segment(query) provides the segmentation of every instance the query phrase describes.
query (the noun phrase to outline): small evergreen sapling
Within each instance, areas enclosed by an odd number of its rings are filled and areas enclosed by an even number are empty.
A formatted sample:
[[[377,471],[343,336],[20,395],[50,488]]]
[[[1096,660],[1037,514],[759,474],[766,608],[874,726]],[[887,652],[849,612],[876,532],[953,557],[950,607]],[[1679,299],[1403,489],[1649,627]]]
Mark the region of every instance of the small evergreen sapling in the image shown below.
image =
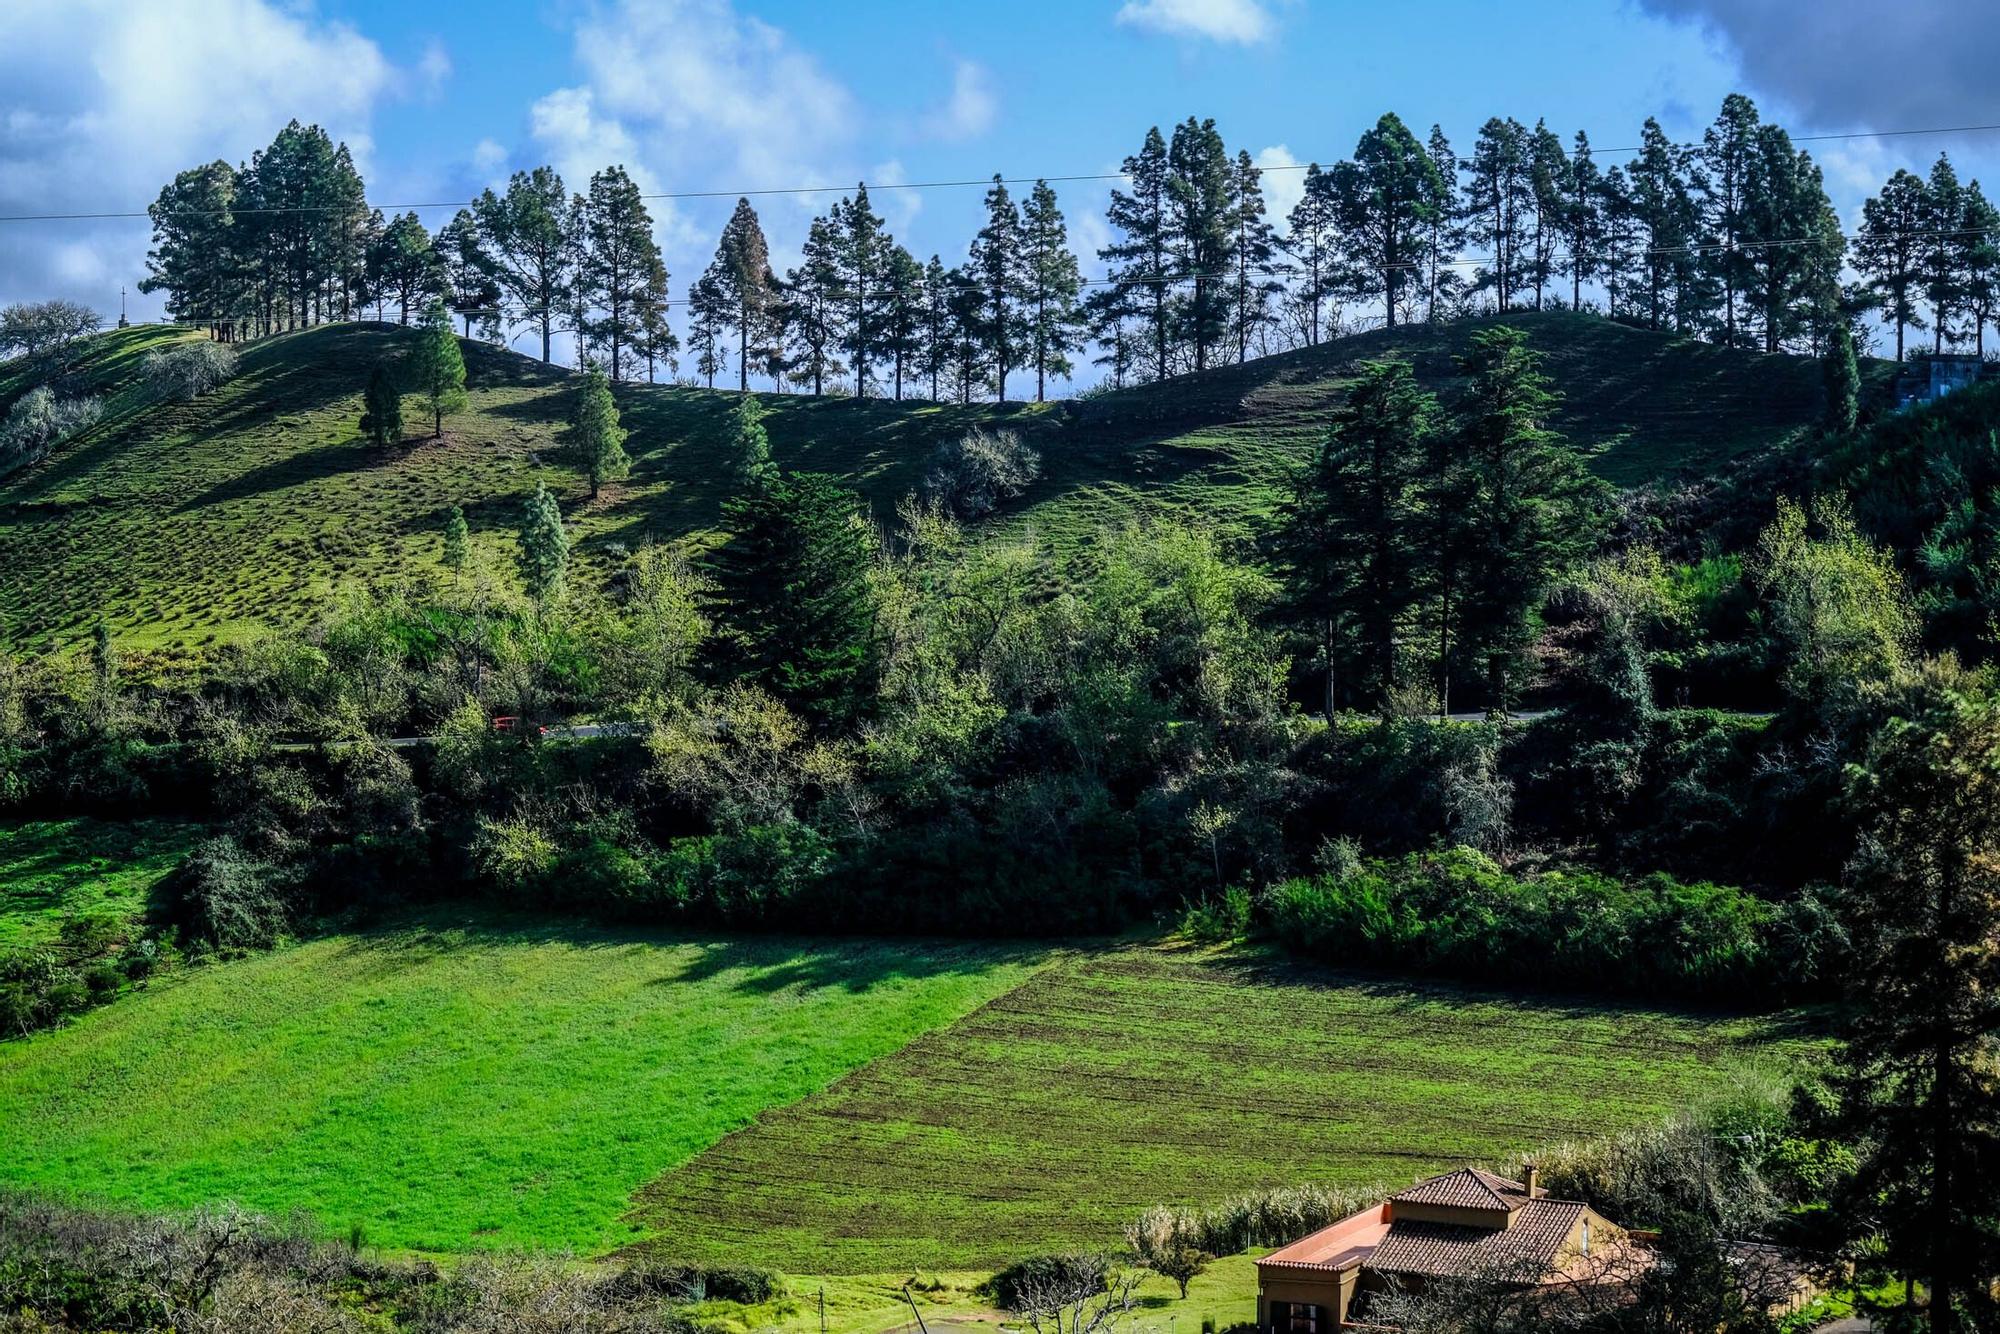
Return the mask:
[[[525,507],[519,541],[519,566],[528,594],[538,603],[545,603],[559,596],[564,586],[569,552],[569,541],[556,500],[540,483]]]
[[[442,538],[442,562],[445,567],[455,572],[463,569],[468,558],[469,530],[462,508],[454,504],[447,519]]]
[[[622,446],[628,434],[620,425],[619,414],[606,377],[600,368],[593,366],[586,373],[572,429],[572,444],[580,464],[589,478],[592,498],[598,497],[603,482],[624,479],[630,472],[630,460]]]
[[[465,387],[466,371],[458,339],[451,326],[450,316],[441,302],[436,302],[427,310],[412,362],[412,381],[434,418],[433,438],[441,437],[443,416],[463,411],[468,403]]]
[[[403,429],[401,392],[392,369],[385,359],[375,362],[364,396],[364,413],[358,426],[376,446],[386,446],[400,441]]]

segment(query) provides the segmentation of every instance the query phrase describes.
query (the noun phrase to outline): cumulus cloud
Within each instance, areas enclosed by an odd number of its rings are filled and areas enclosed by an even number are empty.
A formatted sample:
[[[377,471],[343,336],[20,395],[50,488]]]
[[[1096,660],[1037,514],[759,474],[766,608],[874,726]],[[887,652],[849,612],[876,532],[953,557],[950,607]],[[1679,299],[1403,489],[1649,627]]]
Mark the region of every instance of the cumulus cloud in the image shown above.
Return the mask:
[[[289,5],[257,0],[152,0],[137,6],[118,0],[80,0],[60,6],[0,5],[0,214],[111,212],[144,206],[177,170],[218,158],[241,163],[289,120],[316,121],[363,154],[373,144],[366,133],[374,108],[392,92],[395,72],[376,45],[346,24],[317,19]],[[120,285],[137,289],[150,234],[144,218],[112,221],[7,224],[7,262],[0,266],[0,302],[62,295],[115,314]],[[133,293],[135,316],[157,310],[157,301]]]
[[[1303,166],[1287,146],[1280,144],[1260,149],[1254,156],[1254,164],[1262,170],[1261,182],[1269,219],[1282,233],[1288,230],[1287,219],[1303,195],[1305,175]]]
[[[955,67],[952,91],[945,103],[926,118],[926,130],[932,137],[948,141],[961,141],[977,137],[990,129],[996,120],[999,104],[998,91],[992,75],[984,66],[970,60],[958,60]]]
[[[1271,14],[1259,0],[1127,0],[1115,14],[1118,24],[1173,36],[1247,45],[1265,42],[1273,33]]]
[[[1874,0],[1822,0],[1804,16],[1794,0],[1639,0],[1643,9],[1660,17],[1697,24],[1735,54],[1752,89],[1777,97],[1814,128],[1917,128],[1991,122],[2000,118],[2000,84],[1992,76],[2000,61],[2000,27],[1980,5],[1918,4],[1886,9]]]
[[[434,100],[441,96],[453,72],[453,65],[448,52],[440,40],[433,39],[426,44],[414,71],[418,87],[427,99]]]

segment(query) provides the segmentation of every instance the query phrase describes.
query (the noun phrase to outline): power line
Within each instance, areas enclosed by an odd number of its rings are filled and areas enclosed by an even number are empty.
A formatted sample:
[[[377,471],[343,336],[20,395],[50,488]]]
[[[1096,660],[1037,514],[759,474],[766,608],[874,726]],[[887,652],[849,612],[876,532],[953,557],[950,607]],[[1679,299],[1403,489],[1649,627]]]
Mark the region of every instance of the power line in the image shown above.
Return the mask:
[[[1116,181],[1129,180],[1129,173],[1120,171],[1024,177],[996,177],[907,182],[857,183],[873,192],[981,187],[994,184],[1021,185]],[[806,195],[848,192],[845,185],[800,185],[744,189],[643,192],[641,199],[666,201]],[[1794,144],[2000,131],[2000,123],[1879,130],[1791,136]],[[107,221],[152,218],[151,209],[0,215],[0,223]],[[174,217],[283,215],[343,211],[347,205],[309,205],[171,210],[166,216]],[[470,208],[477,200],[381,204],[372,206],[385,213]],[[1588,156],[1646,152],[1644,146],[1589,147]],[[1260,166],[1259,172],[1305,171],[1314,163],[1291,163]],[[1701,146],[1699,141],[1667,141],[1668,147],[1693,148]]]

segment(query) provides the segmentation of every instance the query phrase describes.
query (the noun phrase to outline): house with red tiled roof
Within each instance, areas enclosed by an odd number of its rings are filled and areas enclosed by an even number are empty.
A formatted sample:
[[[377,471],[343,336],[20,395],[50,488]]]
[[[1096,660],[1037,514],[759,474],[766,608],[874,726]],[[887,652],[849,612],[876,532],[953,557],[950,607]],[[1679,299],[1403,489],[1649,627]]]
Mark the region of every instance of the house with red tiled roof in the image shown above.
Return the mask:
[[[1582,1202],[1551,1199],[1540,1188],[1533,1167],[1521,1183],[1471,1167],[1428,1179],[1259,1259],[1258,1324],[1268,1334],[1330,1334],[1364,1314],[1372,1295],[1414,1289],[1442,1279],[1466,1279],[1529,1287],[1630,1281],[1632,1266],[1619,1260],[1646,1261],[1627,1233]]]

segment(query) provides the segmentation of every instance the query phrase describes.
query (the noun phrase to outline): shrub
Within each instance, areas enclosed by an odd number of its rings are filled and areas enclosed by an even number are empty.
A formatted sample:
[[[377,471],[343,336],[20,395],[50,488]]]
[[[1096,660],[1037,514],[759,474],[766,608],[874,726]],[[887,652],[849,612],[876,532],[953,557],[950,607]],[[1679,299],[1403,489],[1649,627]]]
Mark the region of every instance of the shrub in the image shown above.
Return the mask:
[[[1018,434],[1007,430],[991,432],[976,428],[958,439],[941,444],[933,456],[924,481],[924,494],[963,519],[977,519],[991,512],[1001,504],[1022,494],[1040,474],[1040,453],[1023,443]]]
[[[276,866],[249,855],[235,839],[224,834],[198,844],[164,886],[175,917],[188,932],[186,939],[220,950],[269,948],[289,929],[292,915],[287,875]]]
[[[1444,853],[1365,862],[1348,874],[1291,880],[1274,888],[1264,904],[1279,939],[1292,949],[1349,962],[1360,959],[1471,978],[1510,981],[1528,977],[1549,985],[1686,996],[1776,998],[1809,984],[1773,966],[1774,947],[1787,920],[1772,905],[1736,888],[1653,875],[1631,884],[1587,870],[1556,870],[1516,877],[1473,849],[1458,848]],[[1817,914],[1804,913],[1797,930],[1816,930]]]
[[[236,351],[226,345],[203,339],[186,341],[169,348],[149,351],[142,364],[142,376],[150,394],[158,400],[190,402],[210,392],[235,376],[238,364]]]
[[[995,1274],[989,1283],[996,1304],[1006,1310],[1017,1310],[1025,1290],[1036,1286],[1102,1290],[1108,1283],[1111,1268],[1109,1258],[1099,1252],[1079,1252],[1028,1257],[1017,1261]]]
[[[45,385],[30,390],[14,403],[0,424],[0,473],[38,461],[59,443],[95,424],[102,415],[102,401],[96,397],[61,398]]]

